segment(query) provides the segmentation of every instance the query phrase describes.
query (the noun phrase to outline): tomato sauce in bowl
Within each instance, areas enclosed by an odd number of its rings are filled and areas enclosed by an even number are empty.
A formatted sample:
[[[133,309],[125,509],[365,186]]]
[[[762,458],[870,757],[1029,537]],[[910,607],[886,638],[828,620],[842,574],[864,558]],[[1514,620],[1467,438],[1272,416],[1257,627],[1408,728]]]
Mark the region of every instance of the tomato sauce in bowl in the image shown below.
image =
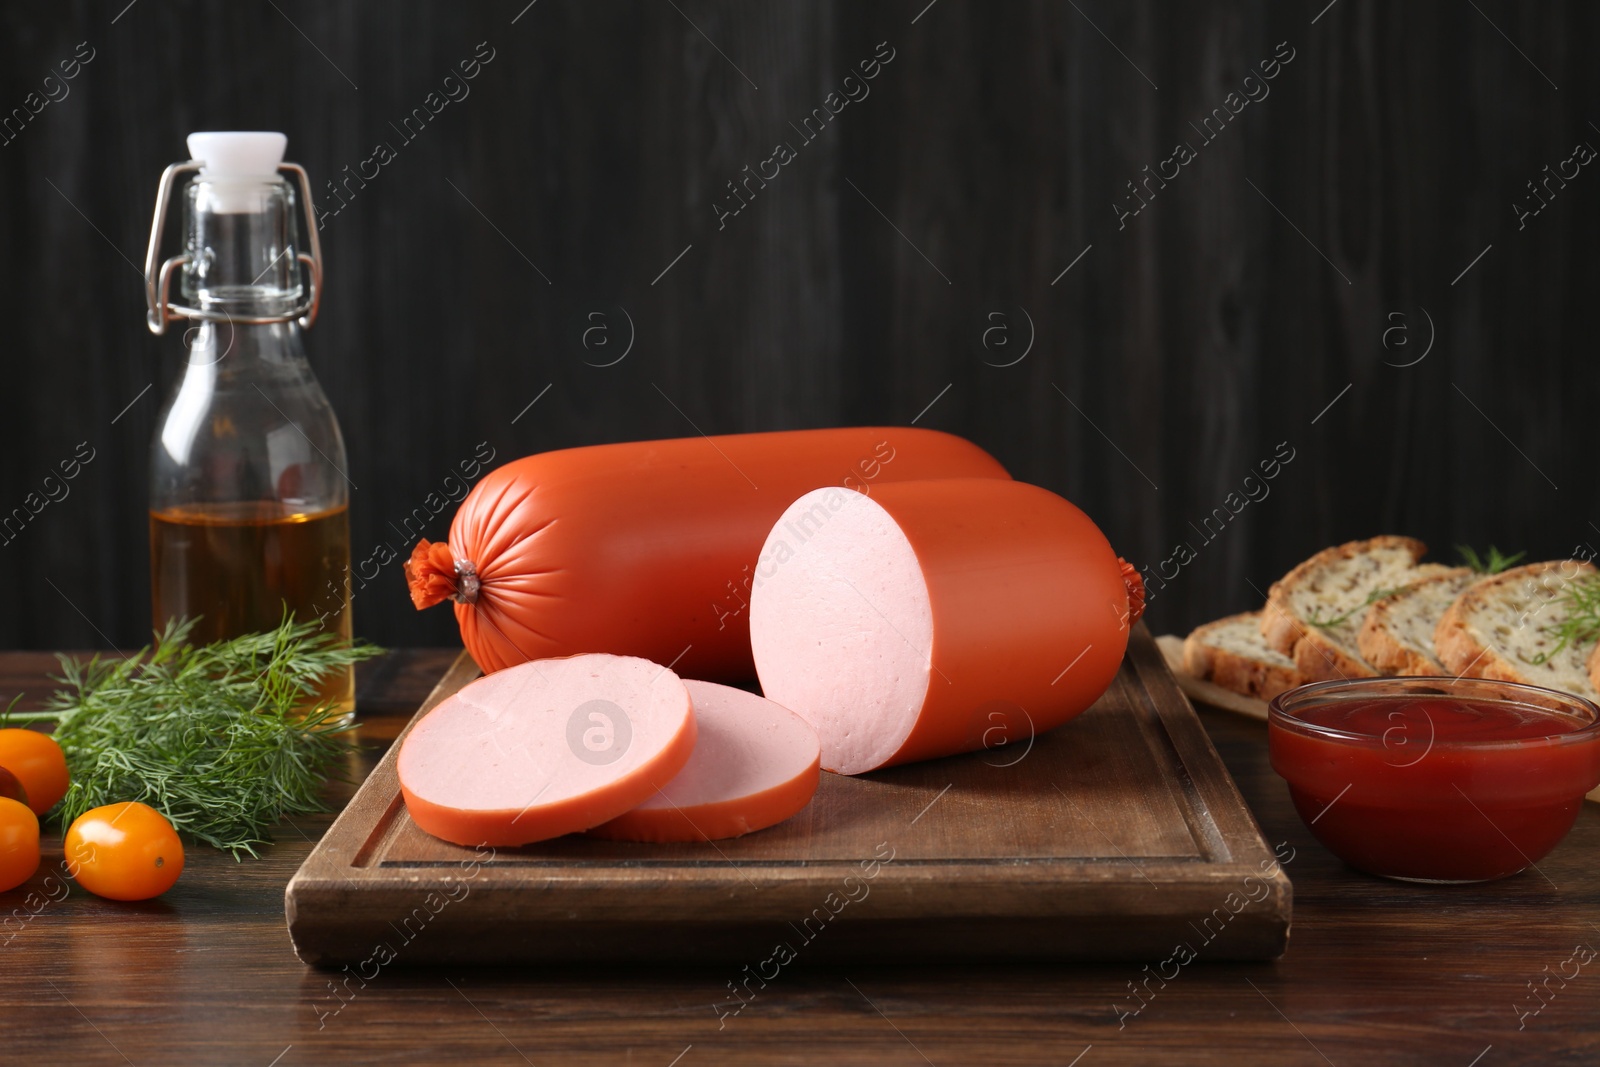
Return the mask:
[[[1478,882],[1513,875],[1536,863],[1560,842],[1573,825],[1587,792],[1600,784],[1600,708],[1587,700],[1546,689],[1485,679],[1385,678],[1334,681],[1299,687],[1272,700],[1269,711],[1269,753],[1274,770],[1287,781],[1297,811],[1320,842],[1351,865],[1368,873],[1405,880],[1445,883]]]

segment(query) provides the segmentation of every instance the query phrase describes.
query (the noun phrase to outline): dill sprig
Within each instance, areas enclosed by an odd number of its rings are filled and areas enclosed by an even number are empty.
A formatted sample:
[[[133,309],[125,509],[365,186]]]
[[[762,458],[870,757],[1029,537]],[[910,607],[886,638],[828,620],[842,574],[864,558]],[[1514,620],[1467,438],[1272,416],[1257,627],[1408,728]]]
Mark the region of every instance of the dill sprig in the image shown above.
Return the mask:
[[[1399,591],[1400,587],[1392,588],[1376,588],[1370,592],[1364,602],[1339,615],[1324,620],[1320,615],[1321,610],[1320,605],[1313,608],[1306,621],[1312,625],[1325,629],[1332,628],[1345,622],[1357,613],[1361,611],[1387,596]]]
[[[169,623],[151,645],[125,659],[61,660],[63,685],[42,711],[11,716],[17,720],[55,720],[55,738],[66,754],[72,784],[53,814],[65,826],[90,808],[122,801],[142,801],[164,814],[177,830],[240,858],[271,842],[267,831],[285,816],[325,810],[321,788],[357,746],[336,719],[337,703],[329,700],[306,709],[321,680],[383,650],[320,632],[315,622],[296,623],[287,616],[276,630],[205,644],[187,642],[194,621]]]
[[[1514,565],[1526,556],[1526,551],[1521,551],[1509,556],[1503,554],[1491,543],[1485,560],[1475,549],[1467,545],[1459,545],[1455,546],[1464,563],[1474,571],[1480,574],[1491,575],[1500,573]]]
[[[1526,662],[1540,666],[1570,646],[1588,644],[1600,639],[1600,575],[1589,575],[1568,581],[1559,598],[1551,602],[1564,609],[1564,617],[1556,624],[1547,628],[1547,633],[1557,638],[1557,644],[1546,652],[1537,653]]]

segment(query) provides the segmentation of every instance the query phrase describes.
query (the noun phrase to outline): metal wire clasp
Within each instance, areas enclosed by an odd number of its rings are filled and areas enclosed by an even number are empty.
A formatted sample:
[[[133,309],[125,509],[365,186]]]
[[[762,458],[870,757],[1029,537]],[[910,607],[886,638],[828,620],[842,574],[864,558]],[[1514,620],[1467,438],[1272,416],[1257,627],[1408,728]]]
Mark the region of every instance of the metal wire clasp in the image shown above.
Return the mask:
[[[311,254],[297,253],[296,258],[307,271],[307,296],[298,306],[280,315],[254,316],[226,315],[172,303],[169,298],[172,273],[189,262],[190,256],[183,254],[161,261],[160,248],[173,189],[179,175],[199,170],[204,165],[199,159],[168,165],[160,180],[144,270],[147,305],[147,324],[153,335],[163,335],[171,319],[188,319],[257,324],[297,319],[301,328],[309,328],[317,318],[322,288],[323,262],[307,172],[296,163],[280,163],[276,169],[292,173],[298,178]]]

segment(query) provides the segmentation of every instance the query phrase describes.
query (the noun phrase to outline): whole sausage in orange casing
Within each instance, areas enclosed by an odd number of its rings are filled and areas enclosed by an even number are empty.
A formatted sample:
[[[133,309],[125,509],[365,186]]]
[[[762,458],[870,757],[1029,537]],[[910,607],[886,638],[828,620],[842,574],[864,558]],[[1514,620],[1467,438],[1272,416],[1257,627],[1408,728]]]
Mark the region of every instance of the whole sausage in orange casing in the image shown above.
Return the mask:
[[[652,659],[687,677],[736,681],[753,677],[747,606],[759,549],[778,516],[800,495],[826,485],[872,494],[880,484],[915,479],[954,477],[1010,480],[1005,468],[979,447],[954,435],[910,427],[856,427],[687,438],[590,446],[542,453],[506,464],[485,476],[463,501],[452,523],[448,545],[419,542],[405,570],[418,609],[452,598],[465,646],[486,673],[530,660],[598,651]]]

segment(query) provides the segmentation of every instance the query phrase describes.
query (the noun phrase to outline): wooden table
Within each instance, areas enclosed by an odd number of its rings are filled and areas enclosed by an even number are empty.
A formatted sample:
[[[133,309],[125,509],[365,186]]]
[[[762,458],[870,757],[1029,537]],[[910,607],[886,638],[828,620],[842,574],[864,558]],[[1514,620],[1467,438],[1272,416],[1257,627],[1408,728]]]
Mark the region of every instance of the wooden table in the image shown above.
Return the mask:
[[[591,968],[532,973],[382,970],[365,983],[305,967],[291,953],[284,922],[283,888],[331,817],[298,819],[261,860],[241,862],[195,847],[180,885],[156,902],[119,906],[75,889],[30,916],[24,901],[61,857],[58,834],[46,842],[46,865],[28,886],[0,897],[0,1064],[220,1064],[567,1063],[694,1067],[710,1064],[1023,1064],[1346,1065],[1438,1063],[1455,1067],[1600,1062],[1600,957],[1572,971],[1600,939],[1600,805],[1587,805],[1571,835],[1537,870],[1484,887],[1430,889],[1371,879],[1345,868],[1309,838],[1267,762],[1263,725],[1202,709],[1202,719],[1272,844],[1283,844],[1296,896],[1290,951],[1274,964],[1215,964],[1201,956],[1164,981],[1135,965],[825,968],[799,961],[721,1028],[713,1008],[734,976],[717,969]],[[449,649],[399,652],[363,668],[358,695],[367,770],[454,656]],[[41,653],[0,653],[0,697],[42,694],[54,660]]]

